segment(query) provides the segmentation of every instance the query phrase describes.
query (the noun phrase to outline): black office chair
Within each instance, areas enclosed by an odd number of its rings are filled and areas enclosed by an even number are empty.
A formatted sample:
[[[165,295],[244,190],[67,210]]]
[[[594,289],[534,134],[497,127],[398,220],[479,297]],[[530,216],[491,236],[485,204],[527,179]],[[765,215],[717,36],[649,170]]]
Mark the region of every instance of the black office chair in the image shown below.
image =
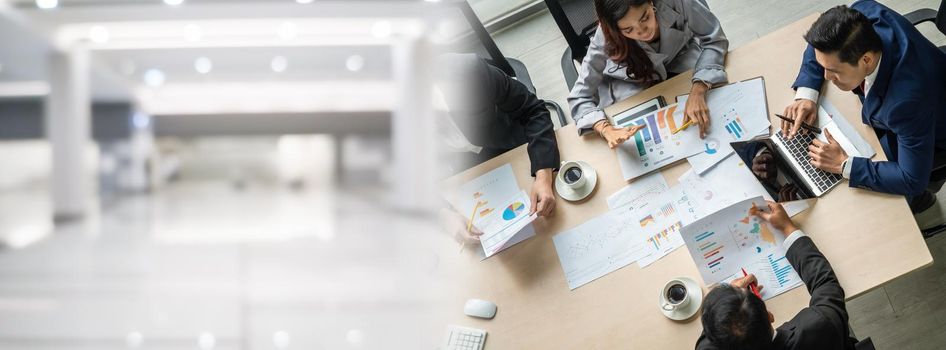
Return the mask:
[[[592,0],[545,0],[546,5],[560,30],[568,45],[561,58],[561,66],[569,91],[573,88],[578,76],[576,65],[580,65],[587,51],[591,39],[595,33],[598,25],[597,18]]]
[[[469,53],[473,53],[480,57],[485,59],[491,64],[525,85],[530,92],[536,93],[535,87],[524,63],[516,59],[504,56],[482,23],[476,15],[469,3],[465,1],[455,1],[444,4],[459,11],[469,28],[465,28],[458,33],[456,41],[447,51]],[[544,105],[556,113],[561,126],[568,125],[568,119],[562,107],[554,101],[542,100]]]
[[[904,15],[914,26],[927,22],[933,22],[938,30],[942,33],[946,35],[946,1],[940,2],[939,11],[927,8],[916,10]],[[946,46],[939,46],[941,51],[946,52]]]
[[[855,344],[855,350],[876,350],[874,345],[870,337],[869,337],[862,340]]]
[[[927,22],[933,22],[938,30],[946,36],[946,1],[941,1],[938,11],[929,8],[919,9],[903,15],[915,26]],[[928,239],[938,234],[946,231],[946,224],[942,224],[922,231],[924,238]],[[931,175],[930,181],[941,181],[946,180],[946,167],[942,167],[933,171]],[[940,46],[939,49],[946,54],[946,46]]]

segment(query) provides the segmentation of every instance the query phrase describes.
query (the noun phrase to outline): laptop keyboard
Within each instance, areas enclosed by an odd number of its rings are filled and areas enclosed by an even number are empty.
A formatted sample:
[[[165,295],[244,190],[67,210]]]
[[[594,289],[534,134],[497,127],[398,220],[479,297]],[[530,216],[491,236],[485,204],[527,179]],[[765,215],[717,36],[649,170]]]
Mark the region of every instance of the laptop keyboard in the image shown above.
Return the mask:
[[[778,131],[775,134],[787,148],[788,153],[795,159],[809,177],[815,184],[820,192],[826,191],[842,180],[842,176],[838,174],[829,173],[814,167],[811,163],[808,154],[808,147],[815,138],[814,134],[809,132],[804,134],[800,133],[790,140],[783,137],[782,132]]]

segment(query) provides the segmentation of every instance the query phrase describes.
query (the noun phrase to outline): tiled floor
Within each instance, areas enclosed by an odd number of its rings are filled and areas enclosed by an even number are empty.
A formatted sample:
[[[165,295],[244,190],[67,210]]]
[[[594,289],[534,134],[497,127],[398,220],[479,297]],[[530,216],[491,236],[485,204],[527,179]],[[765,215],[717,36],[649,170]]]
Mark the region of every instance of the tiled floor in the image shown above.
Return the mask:
[[[879,349],[946,349],[946,306],[946,242],[946,234],[927,241],[935,261],[934,265],[897,280],[848,302],[852,326],[858,337],[871,337]],[[566,45],[550,15],[545,11],[495,35],[495,39],[505,55],[522,60],[528,67],[539,97],[556,101],[567,108],[566,97],[568,93],[561,70],[559,60]],[[811,14],[848,2],[816,0],[781,1],[731,0],[708,0],[710,7],[717,15],[730,41],[731,50],[774,30]],[[937,9],[939,0],[887,0],[880,2],[903,14],[922,7]],[[946,36],[938,32],[931,23],[920,25],[921,32],[937,45],[946,45]],[[939,203],[946,203],[946,190],[939,193]]]

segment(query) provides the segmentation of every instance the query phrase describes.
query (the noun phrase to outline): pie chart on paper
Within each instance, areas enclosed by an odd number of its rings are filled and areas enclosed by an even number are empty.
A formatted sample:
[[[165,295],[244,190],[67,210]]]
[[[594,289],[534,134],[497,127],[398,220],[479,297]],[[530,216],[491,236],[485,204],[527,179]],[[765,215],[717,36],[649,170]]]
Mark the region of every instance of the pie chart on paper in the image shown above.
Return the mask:
[[[507,221],[514,219],[520,215],[525,209],[525,205],[521,202],[517,201],[509,205],[503,212],[502,218]]]
[[[705,141],[705,153],[711,155],[717,153],[717,152],[719,148],[719,141],[714,138],[710,138]]]

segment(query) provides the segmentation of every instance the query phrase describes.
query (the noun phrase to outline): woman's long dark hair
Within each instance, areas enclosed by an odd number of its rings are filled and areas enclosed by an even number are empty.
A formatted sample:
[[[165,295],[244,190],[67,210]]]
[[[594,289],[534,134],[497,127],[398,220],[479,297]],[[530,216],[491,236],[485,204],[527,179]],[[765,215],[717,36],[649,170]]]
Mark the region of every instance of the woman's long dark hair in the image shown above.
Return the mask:
[[[626,66],[628,78],[649,85],[653,83],[658,79],[653,63],[647,54],[636,42],[623,36],[618,26],[617,22],[624,17],[630,8],[648,4],[652,2],[651,0],[594,0],[595,9],[605,38],[605,52],[607,56],[621,66]]]

